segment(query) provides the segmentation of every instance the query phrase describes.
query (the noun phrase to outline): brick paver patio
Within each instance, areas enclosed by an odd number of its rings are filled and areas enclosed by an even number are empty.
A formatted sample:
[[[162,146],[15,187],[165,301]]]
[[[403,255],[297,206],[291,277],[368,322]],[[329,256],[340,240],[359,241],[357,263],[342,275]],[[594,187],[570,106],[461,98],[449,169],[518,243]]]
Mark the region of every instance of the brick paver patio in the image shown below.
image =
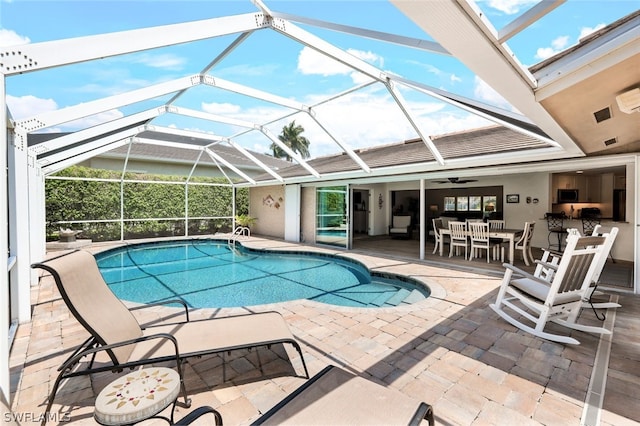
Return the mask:
[[[500,319],[487,305],[494,300],[501,277],[479,271],[462,271],[409,260],[384,258],[356,252],[339,252],[364,262],[372,269],[406,274],[419,279],[432,288],[432,297],[411,306],[375,309],[336,307],[308,301],[298,301],[257,307],[225,309],[201,309],[194,312],[195,319],[252,311],[277,310],[283,314],[301,345],[312,376],[328,364],[336,365],[433,405],[437,424],[452,425],[580,425],[589,393],[600,337],[574,331],[570,333],[583,343],[578,346],[557,344],[525,334]],[[203,404],[218,409],[227,425],[250,423],[305,381],[299,355],[290,347],[276,345],[268,349],[233,352],[225,356],[210,356],[190,360],[185,369],[186,386],[193,401],[191,409],[178,407],[176,418]],[[13,410],[24,425],[41,416],[58,366],[88,335],[72,316],[58,294],[51,277],[43,277],[39,286],[32,288],[33,320],[19,327],[11,352],[11,378]],[[640,349],[640,300],[635,296],[621,294],[619,302],[624,306],[611,315],[616,316],[603,410],[597,411],[604,425],[637,424],[640,420]],[[68,379],[58,392],[49,424],[96,424],[93,418],[93,403],[98,392],[117,376],[111,373]],[[291,248],[293,244],[254,237],[248,244],[254,247]],[[169,312],[172,308],[155,308],[141,320],[147,321]],[[580,321],[597,322],[591,310],[584,309]],[[310,250],[332,251],[315,247],[303,247]]]

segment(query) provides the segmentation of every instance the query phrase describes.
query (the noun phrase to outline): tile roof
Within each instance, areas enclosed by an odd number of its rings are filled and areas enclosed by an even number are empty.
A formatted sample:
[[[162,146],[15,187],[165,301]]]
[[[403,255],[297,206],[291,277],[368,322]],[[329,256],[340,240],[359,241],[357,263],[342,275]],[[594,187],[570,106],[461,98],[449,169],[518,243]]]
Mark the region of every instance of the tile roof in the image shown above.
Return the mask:
[[[548,143],[501,126],[491,126],[483,128],[468,130],[432,137],[432,141],[445,159],[451,159],[509,152],[536,149],[548,147]],[[356,150],[357,155],[372,169],[379,168],[432,162],[436,160],[421,139],[413,139],[400,143]],[[345,153],[336,155],[321,157],[309,160],[308,164],[321,174],[326,174],[358,170],[359,166]],[[284,178],[308,175],[308,171],[296,164],[288,168],[277,171]],[[269,174],[257,176],[257,181],[273,179]]]

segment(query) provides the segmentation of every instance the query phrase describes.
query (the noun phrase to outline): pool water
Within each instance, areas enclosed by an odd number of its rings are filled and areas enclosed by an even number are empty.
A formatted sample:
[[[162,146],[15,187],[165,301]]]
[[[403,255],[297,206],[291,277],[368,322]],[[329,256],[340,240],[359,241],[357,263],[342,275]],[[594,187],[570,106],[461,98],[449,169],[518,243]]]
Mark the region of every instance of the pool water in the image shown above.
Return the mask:
[[[209,308],[250,306],[302,299],[337,305],[355,307],[377,307],[413,303],[429,296],[429,289],[422,284],[409,278],[369,273],[368,269],[359,263],[334,256],[300,253],[281,253],[248,249],[238,244],[233,250],[224,241],[214,240],[185,241],[138,244],[107,251],[96,255],[101,274],[119,299],[140,303],[151,303],[178,298],[182,299],[192,308]]]

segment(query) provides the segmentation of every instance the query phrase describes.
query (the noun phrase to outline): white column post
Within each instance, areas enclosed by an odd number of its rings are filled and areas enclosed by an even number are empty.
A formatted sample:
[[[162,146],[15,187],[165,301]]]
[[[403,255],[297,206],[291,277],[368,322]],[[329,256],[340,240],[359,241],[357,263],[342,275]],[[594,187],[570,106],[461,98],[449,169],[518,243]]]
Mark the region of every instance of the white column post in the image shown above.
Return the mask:
[[[420,253],[419,258],[424,261],[425,255],[425,248],[427,231],[426,220],[426,211],[425,180],[420,178],[420,194],[419,198],[420,206]]]

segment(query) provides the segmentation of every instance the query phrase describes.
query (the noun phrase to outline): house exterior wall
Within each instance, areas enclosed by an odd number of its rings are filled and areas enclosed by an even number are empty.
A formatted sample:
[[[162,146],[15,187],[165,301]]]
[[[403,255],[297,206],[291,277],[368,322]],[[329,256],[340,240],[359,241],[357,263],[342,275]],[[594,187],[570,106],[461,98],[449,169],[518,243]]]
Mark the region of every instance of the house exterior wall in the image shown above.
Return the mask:
[[[249,215],[258,219],[256,223],[252,228],[252,233],[267,236],[284,239],[285,220],[284,197],[284,185],[275,185],[277,186],[254,187],[250,189],[249,208]]]
[[[503,214],[508,228],[523,228],[526,221],[536,222],[532,245],[536,247],[549,247],[548,232],[545,216],[555,206],[551,197],[551,172],[542,171],[538,172],[477,177],[478,181],[465,185],[441,184],[428,180],[424,181],[426,190],[480,186],[503,186],[503,199],[509,194],[519,194],[519,203],[507,203],[503,201]],[[369,235],[374,236],[387,234],[391,216],[391,192],[402,190],[420,190],[420,180],[370,184],[353,183],[359,190],[368,190],[370,195],[366,203],[368,210]],[[626,185],[627,193],[627,222],[614,222],[610,220],[603,220],[603,226],[617,226],[620,230],[612,251],[613,258],[634,262],[636,231],[634,217],[636,213],[635,187],[638,176],[635,164],[628,164]],[[256,227],[256,233],[284,239],[284,210],[263,205],[263,199],[270,195],[276,200],[284,196],[284,188],[279,186],[251,188],[251,215],[261,218]],[[301,187],[300,219],[301,223],[301,242],[315,244],[315,232],[316,186]],[[574,219],[565,223],[565,227],[575,227],[582,232],[582,221]],[[382,208],[378,202],[382,198]],[[587,205],[594,207],[598,205]]]

